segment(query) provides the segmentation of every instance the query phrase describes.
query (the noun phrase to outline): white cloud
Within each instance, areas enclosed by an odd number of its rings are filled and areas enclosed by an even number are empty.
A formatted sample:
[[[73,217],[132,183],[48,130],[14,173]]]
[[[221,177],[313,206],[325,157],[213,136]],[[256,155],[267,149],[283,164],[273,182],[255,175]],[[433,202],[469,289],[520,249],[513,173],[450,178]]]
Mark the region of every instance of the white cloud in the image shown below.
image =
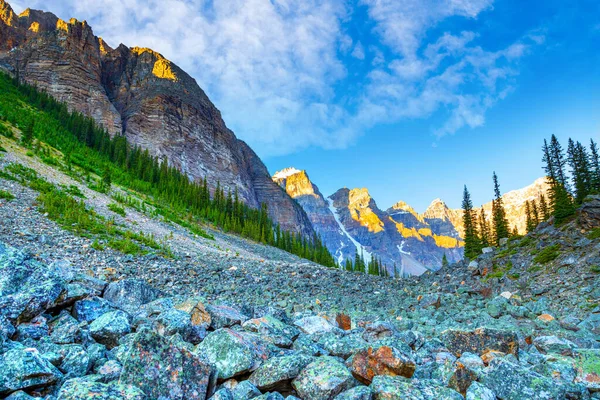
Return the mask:
[[[367,7],[370,23],[375,26],[368,49],[368,63],[371,67],[360,84],[348,89],[344,83],[350,74],[342,60],[348,55],[360,60],[367,58],[363,43],[345,31],[344,24],[352,18],[356,4],[330,0],[104,0],[101,5],[95,0],[31,0],[29,6],[53,11],[63,18],[87,19],[97,34],[115,47],[121,42],[131,46],[151,47],[175,62],[197,79],[200,85],[220,109],[227,124],[263,156],[290,153],[309,146],[335,148],[346,147],[365,131],[377,124],[399,121],[405,118],[425,118],[441,110],[447,112],[447,121],[433,132],[439,136],[455,132],[465,126],[476,127],[485,124],[485,111],[509,91],[512,79],[517,73],[516,63],[528,50],[530,45],[543,41],[543,35],[532,36],[503,50],[489,52],[475,45],[477,34],[470,32],[446,33],[428,43],[423,43],[429,30],[448,17],[477,18],[481,12],[492,9],[492,0],[356,0]],[[13,4],[17,10],[24,2],[19,0]]]

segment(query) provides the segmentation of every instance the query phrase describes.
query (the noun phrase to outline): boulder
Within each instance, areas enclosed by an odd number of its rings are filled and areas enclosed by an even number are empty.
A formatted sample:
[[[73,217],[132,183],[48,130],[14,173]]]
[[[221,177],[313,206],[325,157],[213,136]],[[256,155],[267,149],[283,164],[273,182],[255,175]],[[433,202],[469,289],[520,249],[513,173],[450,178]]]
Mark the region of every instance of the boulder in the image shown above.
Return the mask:
[[[239,383],[234,387],[230,389],[234,400],[247,400],[252,399],[261,395],[261,392],[250,382],[247,380]]]
[[[260,400],[285,400],[285,398],[281,394],[277,392],[272,392],[274,393],[268,393],[262,394],[262,395],[255,398],[255,399]]]
[[[249,319],[249,317],[245,315],[238,309],[234,307],[223,305],[211,305],[206,307],[206,311],[207,310],[211,318],[211,322],[210,327],[215,330],[230,327],[234,325],[240,324],[245,321]]]
[[[497,397],[506,400],[553,400],[566,398],[566,394],[565,387],[549,378],[534,372],[529,369],[502,359],[496,359],[484,370],[479,379],[480,383],[492,390]]]
[[[363,335],[363,339],[368,342],[372,342],[397,335],[397,330],[390,322],[385,322],[377,321],[366,326]]]
[[[385,346],[381,346],[377,348],[370,347],[366,349],[359,351],[350,358],[347,363],[354,377],[366,385],[370,384],[374,376],[380,375],[401,376],[408,378],[412,377],[416,368],[416,363],[410,356],[393,347]]]
[[[591,391],[600,392],[600,349],[578,349],[575,351],[576,355],[576,361],[577,375],[576,382],[582,383]]]
[[[273,357],[263,362],[249,377],[249,382],[262,391],[289,391],[291,381],[309,364],[315,359],[303,353],[298,353],[277,357]]]
[[[129,314],[135,314],[142,305],[149,303],[163,296],[161,291],[152,287],[143,281],[135,279],[125,279],[120,281],[110,283],[105,290],[103,297],[110,302],[116,307],[127,312]]]
[[[41,356],[37,349],[30,348],[15,348],[0,355],[0,396],[6,395],[18,390],[46,387],[55,383],[62,377],[60,371],[49,362]]]
[[[259,336],[248,333],[239,332],[226,328],[222,328],[210,333],[195,349],[195,353],[207,358],[211,364],[215,366],[217,371],[217,377],[220,379],[227,379],[253,371],[265,360],[269,357],[269,350],[267,345]]]
[[[303,332],[307,334],[313,334],[330,332],[337,328],[334,325],[324,318],[319,316],[308,316],[295,321],[294,324],[296,326]]]
[[[60,365],[59,366],[60,371],[72,377],[81,377],[87,374],[90,368],[90,358],[83,346],[75,344],[69,344],[71,345],[61,346],[64,352],[64,356]]]
[[[590,195],[585,198],[583,203],[578,210],[578,219],[579,223],[584,229],[591,230],[600,227],[600,195]]]
[[[422,308],[431,308],[429,307],[439,308],[441,304],[441,296],[438,294],[427,294],[429,295],[422,296],[419,301],[419,306]]]
[[[459,358],[463,352],[468,352],[480,355],[491,350],[518,356],[519,345],[517,336],[515,332],[511,331],[488,328],[479,328],[472,331],[453,329],[442,332],[442,339],[449,350]]]
[[[148,329],[142,329],[134,338],[131,344],[131,349],[124,360],[122,372],[119,383],[137,386],[150,398],[157,398],[204,400],[212,389],[213,368],[203,359],[185,349],[177,347],[171,343],[167,339]]]
[[[49,323],[50,339],[57,344],[67,344],[76,343],[81,341],[81,333],[78,321],[65,311],[62,311],[60,315]]]
[[[66,293],[65,283],[59,272],[31,258],[24,253],[0,242],[0,314],[13,324],[27,322],[51,308],[55,307]]]
[[[332,399],[339,394],[355,386],[356,382],[349,370],[342,363],[331,357],[319,357],[300,372],[300,374],[291,383],[301,398],[315,400],[327,400]]]
[[[477,382],[473,382],[467,391],[466,396],[466,400],[496,400],[495,394],[489,389],[481,384]]]
[[[357,386],[353,388],[343,392],[334,398],[336,400],[372,400],[373,396],[373,392],[369,387],[365,386]]]
[[[537,336],[533,341],[533,343],[538,350],[543,353],[549,353],[565,355],[571,355],[573,351],[577,346],[572,342],[566,339],[563,339],[556,336]]]
[[[109,302],[103,298],[97,297],[89,298],[77,301],[73,306],[73,315],[77,321],[82,322],[92,322],[100,316],[113,310],[113,309]]]
[[[90,334],[97,342],[103,344],[109,349],[111,349],[119,345],[119,339],[129,333],[131,330],[128,317],[126,313],[120,310],[116,310],[104,314],[93,322],[89,327]]]
[[[184,340],[193,344],[199,344],[206,335],[206,330],[207,324],[201,320],[200,321],[192,319],[192,315],[184,311],[176,309],[169,309],[159,315],[154,324],[155,329],[162,335],[169,336],[179,333]]]
[[[332,332],[321,335],[317,343],[320,346],[331,355],[340,357],[346,359],[359,350],[369,347],[369,344],[358,334],[352,334],[340,337]]]
[[[397,400],[411,399],[460,400],[464,400],[463,396],[451,389],[446,387],[437,380],[424,379],[420,380],[412,379],[408,379],[401,377],[395,377],[384,375],[374,377],[372,384],[370,386],[374,394],[374,399]]]
[[[209,328],[212,322],[210,313],[206,309],[203,303],[199,301],[193,299],[189,299],[185,301],[176,305],[175,304],[175,309],[183,311],[189,314],[191,319],[192,325],[201,327],[205,329]]]
[[[245,330],[257,333],[266,340],[280,347],[288,348],[292,346],[294,340],[300,333],[299,329],[295,327],[287,325],[281,321],[270,315],[266,315],[266,316],[245,321],[242,325]]]
[[[61,388],[58,394],[58,400],[87,400],[91,399],[98,400],[144,400],[148,397],[138,388],[131,385],[116,384],[113,382],[109,384],[87,380],[84,378],[77,378],[66,381]]]

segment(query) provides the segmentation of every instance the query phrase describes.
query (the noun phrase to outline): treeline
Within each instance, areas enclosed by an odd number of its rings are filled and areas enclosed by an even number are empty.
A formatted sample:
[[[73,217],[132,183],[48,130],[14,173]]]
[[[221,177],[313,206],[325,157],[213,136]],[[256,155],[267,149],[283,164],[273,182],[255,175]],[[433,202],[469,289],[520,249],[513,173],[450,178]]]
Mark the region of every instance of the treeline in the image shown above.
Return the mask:
[[[548,197],[541,192],[537,199],[527,201],[525,206],[527,231],[531,232],[542,222],[554,217],[554,223],[560,224],[571,219],[575,214],[577,207],[581,205],[589,194],[600,194],[600,170],[599,153],[597,143],[590,139],[589,149],[580,142],[576,142],[569,138],[566,152],[556,137],[552,135],[550,141],[545,140],[542,148],[544,168],[549,185]],[[498,245],[500,239],[519,236],[515,226],[510,231],[502,199],[497,176],[495,171],[493,175],[494,193],[495,197],[492,203],[492,221],[487,221],[482,207],[479,215],[474,209],[468,189],[464,186],[462,207],[464,211],[463,218],[463,224],[465,231],[465,257],[471,259],[481,254],[481,249],[491,245]]]
[[[170,166],[166,158],[160,159],[151,155],[148,150],[130,144],[122,133],[112,136],[92,119],[76,112],[69,112],[65,104],[57,101],[49,95],[33,86],[19,82],[5,74],[0,74],[0,83],[3,95],[0,101],[1,118],[21,128],[23,144],[30,146],[34,140],[43,141],[62,151],[68,169],[74,164],[86,171],[101,176],[100,189],[107,189],[114,182],[144,194],[153,196],[156,202],[172,213],[176,213],[195,223],[202,220],[210,222],[228,232],[232,232],[255,241],[274,246],[299,256],[329,267],[337,267],[336,262],[318,236],[308,238],[296,233],[284,231],[269,218],[267,207],[264,203],[258,210],[248,206],[240,199],[237,191],[225,191],[217,181],[215,190],[211,197],[207,178],[193,181],[175,167]],[[37,112],[29,106],[44,112]],[[23,101],[27,106],[18,103]]]
[[[464,185],[462,206],[463,210],[463,224],[465,232],[464,237],[465,244],[464,249],[465,257],[471,259],[481,254],[481,250],[486,247],[499,245],[501,239],[519,235],[516,227],[510,229],[505,210],[497,175],[494,171],[492,178],[494,194],[494,198],[492,202],[492,212],[491,221],[487,220],[483,206],[479,213],[474,209],[470,194],[466,185]]]
[[[346,259],[343,267],[346,271],[353,272],[359,272],[366,273],[372,275],[385,277],[389,277],[390,275],[385,265],[384,266],[380,259],[373,255],[367,263],[361,251],[360,255],[357,250],[355,254],[354,261],[350,258]]]
[[[591,138],[589,150],[580,142],[576,142],[569,138],[566,153],[556,136],[552,135],[550,141],[545,140],[542,148],[544,168],[550,187],[549,195],[550,207],[556,223],[560,224],[570,219],[575,213],[577,207],[581,205],[586,197],[591,194],[600,194],[600,171],[598,145]]]

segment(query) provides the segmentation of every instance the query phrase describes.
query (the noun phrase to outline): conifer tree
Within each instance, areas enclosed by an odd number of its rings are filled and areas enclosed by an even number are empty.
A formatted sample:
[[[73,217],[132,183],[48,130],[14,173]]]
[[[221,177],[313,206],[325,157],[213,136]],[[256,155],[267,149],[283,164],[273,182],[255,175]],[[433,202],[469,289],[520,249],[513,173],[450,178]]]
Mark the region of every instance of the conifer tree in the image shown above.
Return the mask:
[[[546,198],[543,193],[540,193],[539,199],[540,209],[540,217],[541,221],[547,221],[550,216],[550,211],[547,203]]]
[[[509,237],[509,227],[508,222],[506,218],[506,213],[504,207],[497,176],[494,171],[493,176],[494,190],[495,198],[492,203],[492,216],[494,228],[494,234],[495,244],[499,246],[500,239]]]
[[[599,152],[597,144],[595,143],[593,139],[590,139],[590,166],[592,181],[592,192],[596,194],[600,194],[600,169]]]
[[[105,167],[102,174],[101,181],[101,187],[103,191],[109,191],[111,187],[112,181],[111,176],[110,169],[107,165]]]
[[[532,210],[531,208],[532,215],[532,219],[535,226],[533,227],[537,227],[537,226],[540,222],[540,214],[535,199],[531,201]]]
[[[464,251],[465,257],[469,259],[473,259],[477,257],[481,250],[481,244],[478,235],[476,224],[476,214],[474,210],[469,191],[465,184],[464,188],[462,205],[463,213],[464,240],[465,242]]]
[[[553,135],[549,146],[545,139],[543,149],[544,154],[543,159],[545,164],[544,167],[550,186],[549,194],[550,196],[550,203],[549,208],[553,209],[553,214],[556,223],[561,223],[573,215],[575,211],[575,207],[570,194],[568,190],[566,176],[564,171],[566,163],[562,148],[555,135]]]
[[[583,200],[592,190],[592,171],[590,167],[590,159],[586,149],[580,142],[575,142],[569,137],[567,152],[567,158],[570,169],[574,191],[575,204],[581,204]]]
[[[32,120],[27,123],[22,132],[22,136],[21,141],[24,146],[29,147],[32,143],[34,136],[34,121]]]
[[[535,227],[531,206],[529,200],[527,200],[525,204],[526,220],[526,229],[528,233],[533,231]]]
[[[449,263],[447,258],[446,253],[444,253],[442,259],[442,268],[448,267]]]
[[[483,207],[481,207],[479,217],[479,229],[481,245],[482,247],[486,247],[490,246],[491,242],[491,235],[490,228],[489,224],[485,215],[485,211]]]
[[[516,238],[520,236],[519,233],[519,232],[516,225],[512,227],[514,228],[513,229],[511,235],[512,238]]]

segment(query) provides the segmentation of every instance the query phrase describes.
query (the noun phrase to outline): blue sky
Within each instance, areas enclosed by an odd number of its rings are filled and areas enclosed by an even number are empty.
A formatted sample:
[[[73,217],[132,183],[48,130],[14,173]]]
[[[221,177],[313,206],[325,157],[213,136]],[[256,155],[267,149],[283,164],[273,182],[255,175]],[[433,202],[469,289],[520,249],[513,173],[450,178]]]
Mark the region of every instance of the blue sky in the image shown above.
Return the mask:
[[[73,17],[90,22],[96,33],[114,47],[121,43],[154,48],[189,72],[222,112],[227,125],[258,152],[272,173],[287,166],[305,169],[326,196],[343,187],[367,187],[382,209],[402,199],[422,212],[433,198],[443,198],[451,207],[459,207],[463,184],[467,184],[477,205],[489,201],[492,195],[491,174],[496,169],[504,191],[526,186],[542,174],[540,147],[544,138],[554,133],[565,141],[569,136],[582,141],[600,137],[600,5],[599,1],[523,0],[219,0],[104,0],[100,6],[96,0],[19,0],[10,2],[18,13],[26,7],[50,10],[64,19]]]

